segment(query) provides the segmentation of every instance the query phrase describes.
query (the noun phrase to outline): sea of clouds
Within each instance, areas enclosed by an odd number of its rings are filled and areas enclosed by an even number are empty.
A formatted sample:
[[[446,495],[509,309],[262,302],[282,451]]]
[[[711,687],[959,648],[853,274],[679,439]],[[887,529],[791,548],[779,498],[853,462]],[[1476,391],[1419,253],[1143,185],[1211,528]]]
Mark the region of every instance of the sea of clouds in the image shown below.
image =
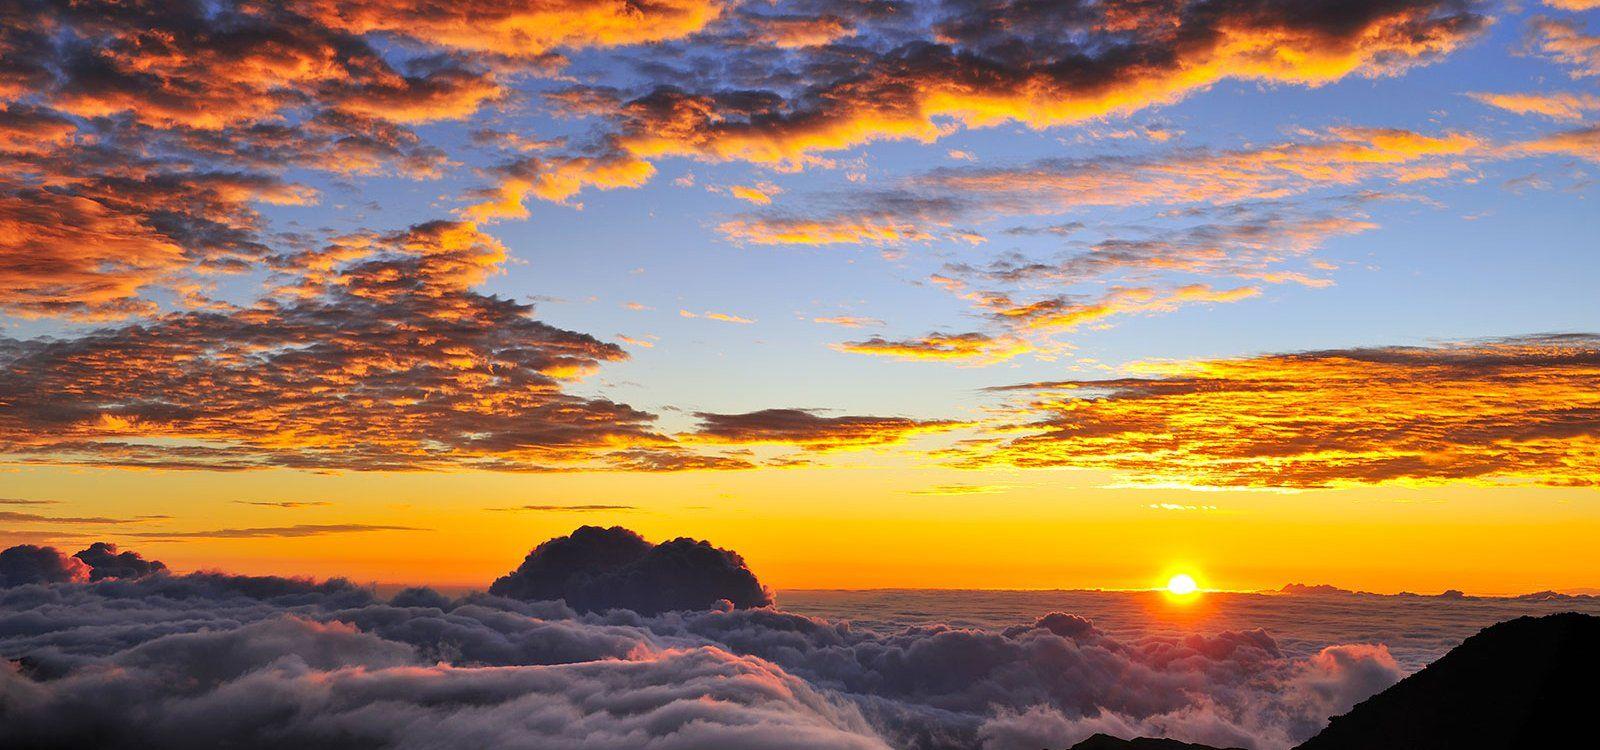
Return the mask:
[[[1080,616],[1057,612],[999,629],[934,624],[879,629],[789,612],[774,605],[736,554],[689,540],[639,545],[630,531],[587,530],[543,545],[492,590],[453,597],[422,587],[386,597],[343,579],[313,580],[200,572],[177,575],[133,553],[98,546],[72,557],[50,548],[21,546],[0,555],[0,746],[43,748],[560,748],[930,749],[1036,750],[1069,745],[1099,730],[1123,736],[1160,735],[1224,746],[1283,749],[1317,732],[1329,717],[1399,680],[1405,672],[1381,643],[1335,643],[1303,656],[1287,652],[1260,628],[1118,637]],[[564,602],[499,595],[527,590],[539,575],[543,593],[605,604],[580,611]],[[646,597],[639,609],[619,608],[618,590]],[[703,605],[669,610],[673,595]],[[722,582],[728,597],[704,585],[709,575]]]

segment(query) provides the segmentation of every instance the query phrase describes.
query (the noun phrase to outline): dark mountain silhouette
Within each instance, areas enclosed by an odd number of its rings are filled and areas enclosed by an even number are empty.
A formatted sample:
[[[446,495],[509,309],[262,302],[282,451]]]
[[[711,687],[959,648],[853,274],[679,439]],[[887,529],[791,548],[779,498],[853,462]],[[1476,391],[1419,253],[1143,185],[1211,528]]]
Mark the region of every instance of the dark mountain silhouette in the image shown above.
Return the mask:
[[[1298,750],[1384,750],[1390,748],[1411,750],[1491,748],[1555,748],[1596,746],[1592,727],[1579,726],[1600,704],[1600,617],[1567,612],[1538,618],[1524,617],[1496,624],[1473,636],[1424,669],[1353,708],[1348,714],[1334,718],[1326,729],[1301,746]],[[1580,729],[1588,736],[1585,742],[1571,744]]]
[[[1522,617],[1493,625],[1471,637],[1429,666],[1331,720],[1329,726],[1295,750],[1538,750],[1600,746],[1588,722],[1600,700],[1600,618],[1575,612],[1537,617]],[[1122,740],[1098,733],[1069,750],[1219,750],[1208,746],[1145,738]]]
[[[1177,740],[1160,738],[1149,738],[1121,739],[1104,734],[1098,733],[1071,747],[1070,750],[1220,750],[1206,745],[1186,743]],[[1226,750],[1240,750],[1235,747]]]

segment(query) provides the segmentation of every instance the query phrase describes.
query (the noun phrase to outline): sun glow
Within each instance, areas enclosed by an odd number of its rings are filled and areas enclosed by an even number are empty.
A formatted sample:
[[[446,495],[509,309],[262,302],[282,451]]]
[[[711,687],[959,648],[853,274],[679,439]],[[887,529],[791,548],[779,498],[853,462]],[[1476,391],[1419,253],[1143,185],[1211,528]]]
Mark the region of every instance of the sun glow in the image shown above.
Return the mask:
[[[1191,575],[1180,573],[1171,577],[1167,583],[1166,588],[1167,592],[1173,595],[1182,597],[1192,595],[1198,592],[1199,588],[1195,579]]]

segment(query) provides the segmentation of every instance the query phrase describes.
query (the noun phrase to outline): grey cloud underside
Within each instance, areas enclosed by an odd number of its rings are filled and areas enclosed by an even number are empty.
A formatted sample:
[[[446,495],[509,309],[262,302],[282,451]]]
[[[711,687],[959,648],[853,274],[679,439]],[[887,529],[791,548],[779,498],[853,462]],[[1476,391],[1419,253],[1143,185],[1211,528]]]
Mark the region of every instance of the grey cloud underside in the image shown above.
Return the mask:
[[[769,608],[670,612],[648,617],[627,609],[580,615],[561,602],[523,602],[479,593],[453,600],[427,589],[409,589],[386,601],[342,579],[323,581],[201,573],[149,575],[84,583],[33,583],[0,590],[0,653],[13,662],[0,671],[0,747],[34,747],[575,748],[970,748],[1036,750],[1114,726],[1217,744],[1277,749],[1313,734],[1328,715],[1396,681],[1400,671],[1380,647],[1337,645],[1308,660],[1286,657],[1265,631],[1117,640],[1083,619],[1059,614],[1000,632],[933,626],[880,634]]]

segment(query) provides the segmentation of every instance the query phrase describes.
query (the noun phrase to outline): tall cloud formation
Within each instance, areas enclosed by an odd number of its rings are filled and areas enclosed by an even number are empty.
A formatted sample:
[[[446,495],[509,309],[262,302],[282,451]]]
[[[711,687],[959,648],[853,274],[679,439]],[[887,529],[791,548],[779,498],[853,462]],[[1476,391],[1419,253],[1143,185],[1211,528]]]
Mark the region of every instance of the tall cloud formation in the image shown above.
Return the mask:
[[[154,560],[147,560],[137,553],[130,551],[119,552],[115,544],[98,542],[71,556],[64,555],[54,548],[31,545],[18,545],[0,552],[0,589],[26,585],[142,578],[167,571],[164,563]]]
[[[1333,646],[1307,659],[1288,658],[1268,634],[1258,631],[1117,640],[1084,619],[1058,613],[1000,632],[933,625],[884,634],[768,608],[687,611],[650,616],[630,611],[582,615],[556,602],[526,602],[479,593],[452,600],[428,589],[407,589],[386,602],[346,581],[195,574],[11,583],[0,591],[0,694],[7,695],[0,745],[35,747],[338,747],[425,748],[514,744],[528,748],[738,747],[752,750],[1033,749],[1079,740],[1105,727],[1131,727],[1190,740],[1271,750],[1288,746],[1320,729],[1328,715],[1398,680],[1399,670],[1382,646]]]
[[[1600,335],[1554,333],[1426,347],[1394,347],[1318,351],[1188,363],[1156,377],[1030,383],[997,390],[1026,395],[1004,429],[1023,434],[959,451],[962,464],[1096,468],[1124,474],[1132,481],[1182,485],[1312,488],[1386,483],[1515,482],[1555,486],[1595,486],[1600,463]]]
[[[676,610],[705,610],[724,604],[737,609],[772,605],[772,594],[762,586],[737,553],[714,547],[706,542],[681,537],[655,545],[623,527],[582,526],[568,536],[551,539],[534,548],[517,569],[495,581],[489,589],[490,594],[525,600],[561,600],[582,613],[624,608],[648,616]]]

